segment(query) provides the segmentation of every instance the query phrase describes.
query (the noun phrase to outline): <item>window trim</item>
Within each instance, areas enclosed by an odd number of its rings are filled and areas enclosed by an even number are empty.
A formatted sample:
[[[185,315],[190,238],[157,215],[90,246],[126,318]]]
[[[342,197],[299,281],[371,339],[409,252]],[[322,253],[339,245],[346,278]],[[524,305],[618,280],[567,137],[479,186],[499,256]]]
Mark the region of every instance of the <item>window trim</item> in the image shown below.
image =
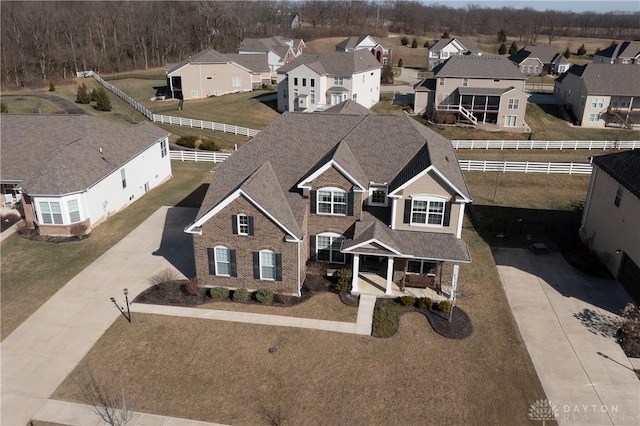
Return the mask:
[[[508,98],[508,102],[507,109],[510,110],[518,110],[519,108],[519,98]]]
[[[407,270],[406,274],[418,274],[430,276],[437,276],[437,271],[438,263],[439,262],[430,260],[422,259],[409,259],[407,263],[407,269],[410,262],[419,262],[420,264],[420,272],[411,272]],[[432,273],[430,272],[425,273],[424,271],[424,267],[425,263],[432,264],[434,265],[434,270],[436,271]]]
[[[316,213],[320,215],[347,216],[348,211],[349,197],[348,192],[340,188],[334,187],[324,187],[317,190],[316,195]],[[344,194],[344,208],[345,212],[343,213],[336,213],[335,205],[342,205],[343,203],[341,202],[336,203],[334,199],[334,194],[338,193]],[[321,192],[326,192],[330,193],[331,200],[329,202],[321,201]],[[325,205],[328,203],[330,206],[330,212],[321,212],[320,207],[321,203]]]
[[[232,77],[232,87],[242,87],[242,77],[240,76],[236,76]]]
[[[230,277],[232,276],[231,257],[231,250],[225,246],[220,245],[213,247],[214,260],[215,268],[214,273],[215,271],[215,276]],[[226,261],[226,265],[228,265],[228,269],[229,273],[227,274],[220,273],[220,268],[219,264],[225,262],[218,259],[218,252],[217,254],[218,249],[224,249],[227,253],[228,261]]]
[[[41,218],[43,224],[50,225],[64,225],[64,219],[62,213],[62,209],[59,201],[38,201],[38,208]],[[57,205],[57,213],[50,207],[54,204]],[[45,214],[49,216],[51,221],[49,223],[45,219]],[[60,217],[59,218],[59,223],[56,223],[56,216]],[[42,207],[46,205],[46,210]]]
[[[345,240],[344,236],[336,233],[330,232],[326,232],[315,235],[315,259],[319,262],[323,262],[337,264],[346,264],[346,255],[340,251],[340,254],[343,260],[334,260],[333,253],[340,250],[334,250],[333,246],[337,242],[341,243]],[[321,250],[328,250],[329,254],[329,260],[320,260],[318,256],[320,250],[318,242],[318,238],[329,238],[329,243],[328,248],[324,248]]]
[[[82,218],[80,210],[80,204],[78,200],[76,199],[69,199],[71,200],[67,200],[67,210],[69,218],[69,222],[70,224],[77,223],[82,221]],[[73,213],[77,213],[77,220],[72,219],[72,215]],[[75,203],[75,210],[72,210],[71,203]]]
[[[259,262],[260,280],[265,281],[276,281],[277,271],[277,257],[275,252],[271,250],[264,249],[259,251],[259,257],[258,255]],[[273,265],[269,266],[263,265],[263,254],[271,254],[273,261]],[[263,273],[263,267],[269,267],[273,268],[273,278],[266,278]]]
[[[412,196],[411,201],[411,208],[409,226],[430,227],[444,227],[445,214],[446,210],[446,205],[447,201],[446,198],[437,196]],[[427,202],[424,212],[420,211],[415,213],[425,213],[425,223],[414,221],[414,215],[415,203],[416,201],[423,202]],[[429,223],[429,215],[441,214],[441,219],[439,224],[435,224]],[[442,203],[442,209],[441,213],[433,212],[430,211],[431,207],[431,203]]]
[[[375,206],[382,206],[387,207],[388,205],[388,188],[387,186],[379,185],[371,185],[369,189],[369,192],[368,205]],[[385,199],[384,202],[377,202],[373,200],[373,193],[378,191],[382,191],[385,195]]]
[[[341,77],[334,76],[334,85],[337,86],[344,86],[344,79],[345,78]]]
[[[505,122],[504,127],[506,127],[513,128],[517,126],[517,115],[505,115]],[[509,124],[509,120],[512,118],[513,120],[513,125]]]
[[[160,141],[161,153],[161,158],[164,158],[168,153],[167,144],[168,146],[166,137]]]
[[[248,236],[249,234],[249,215],[243,213],[236,215],[237,225],[237,234],[239,235]],[[246,223],[242,223],[242,219],[246,219]],[[246,227],[246,231],[242,230]]]

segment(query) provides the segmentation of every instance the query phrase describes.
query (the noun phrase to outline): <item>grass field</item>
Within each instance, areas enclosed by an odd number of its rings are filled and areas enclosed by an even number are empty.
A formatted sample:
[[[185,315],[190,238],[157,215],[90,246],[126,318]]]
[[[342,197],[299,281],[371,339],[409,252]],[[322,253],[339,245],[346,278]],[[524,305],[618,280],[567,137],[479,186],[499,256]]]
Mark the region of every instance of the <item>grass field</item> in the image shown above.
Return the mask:
[[[201,199],[188,196],[203,184],[209,184],[211,163],[172,162],[173,178],[161,186],[152,190],[143,197],[93,230],[89,238],[82,241],[57,244],[31,241],[14,234],[2,242],[0,255],[2,267],[0,275],[1,309],[2,313],[1,334],[3,339],[35,311],[69,280],[135,228],[160,207],[166,205],[172,206],[179,204],[185,206],[199,207]]]

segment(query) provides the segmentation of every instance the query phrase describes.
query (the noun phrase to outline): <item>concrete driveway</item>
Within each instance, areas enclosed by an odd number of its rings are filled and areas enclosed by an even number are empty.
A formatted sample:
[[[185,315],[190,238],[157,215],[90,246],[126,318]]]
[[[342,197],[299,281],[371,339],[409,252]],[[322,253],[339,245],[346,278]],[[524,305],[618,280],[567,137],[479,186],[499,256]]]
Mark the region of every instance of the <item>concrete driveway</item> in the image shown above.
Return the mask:
[[[614,321],[620,309],[631,300],[620,284],[612,280],[603,280],[589,277],[570,267],[558,253],[537,256],[527,250],[494,248],[494,256],[503,285],[518,326],[548,399],[555,406],[558,424],[640,425],[640,382],[633,371],[631,364],[613,338],[616,328]]]

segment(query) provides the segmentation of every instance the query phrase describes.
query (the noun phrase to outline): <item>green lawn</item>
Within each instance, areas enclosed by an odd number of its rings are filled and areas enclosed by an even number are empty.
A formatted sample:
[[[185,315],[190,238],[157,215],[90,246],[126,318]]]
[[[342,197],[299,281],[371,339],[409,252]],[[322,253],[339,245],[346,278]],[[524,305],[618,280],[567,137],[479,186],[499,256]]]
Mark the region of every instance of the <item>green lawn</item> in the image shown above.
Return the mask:
[[[30,241],[15,234],[2,242],[0,255],[2,267],[0,274],[1,310],[2,314],[1,333],[3,339],[34,312],[68,281],[135,228],[160,207],[166,205],[200,206],[201,199],[195,194],[189,197],[191,193],[202,185],[209,183],[212,163],[172,162],[173,178],[161,186],[152,190],[143,197],[93,230],[89,238],[82,241],[58,244]]]
[[[40,95],[48,95],[50,92],[32,92],[33,96],[28,96],[16,95],[8,96],[4,95],[0,96],[0,100],[7,105],[8,113],[15,114],[27,114],[40,113],[44,114],[56,112],[59,108]]]

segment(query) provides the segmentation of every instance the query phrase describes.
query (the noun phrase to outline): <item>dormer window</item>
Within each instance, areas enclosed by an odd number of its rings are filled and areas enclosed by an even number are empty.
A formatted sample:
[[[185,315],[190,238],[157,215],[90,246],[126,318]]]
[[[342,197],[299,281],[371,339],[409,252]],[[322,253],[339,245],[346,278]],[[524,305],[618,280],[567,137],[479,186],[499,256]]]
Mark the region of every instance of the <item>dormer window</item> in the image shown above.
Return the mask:
[[[317,191],[317,213],[322,214],[343,215],[347,215],[347,192],[338,188],[324,188]]]
[[[369,200],[368,204],[374,206],[388,206],[387,195],[387,187],[380,185],[371,185],[369,192]]]
[[[254,235],[253,217],[249,215],[245,214],[240,214],[236,215],[233,215],[232,218],[233,234],[237,235],[250,236]]]

